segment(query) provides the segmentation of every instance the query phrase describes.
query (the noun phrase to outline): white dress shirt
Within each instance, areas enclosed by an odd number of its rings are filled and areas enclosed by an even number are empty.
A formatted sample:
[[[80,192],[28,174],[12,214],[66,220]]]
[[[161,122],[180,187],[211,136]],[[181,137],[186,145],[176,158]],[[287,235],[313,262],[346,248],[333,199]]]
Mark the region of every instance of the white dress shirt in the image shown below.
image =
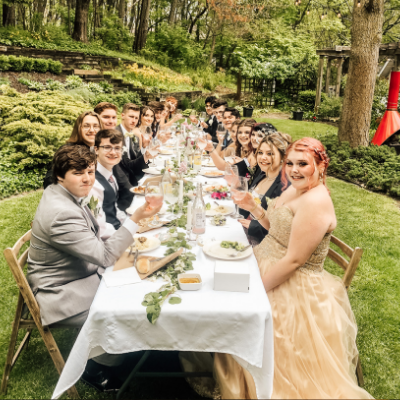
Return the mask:
[[[107,240],[115,231],[115,227],[111,224],[106,222],[106,217],[102,207],[104,199],[104,188],[102,184],[96,179],[94,184],[89,195],[90,196],[94,195],[98,200],[101,208],[97,219],[100,229],[100,236],[102,240]],[[113,173],[97,162],[97,170],[108,182],[111,176],[113,176],[115,186],[118,191],[118,185]],[[137,226],[128,218],[124,211],[119,210],[116,203],[117,218],[123,225],[126,220],[130,220],[135,226],[133,234],[136,233]],[[129,232],[132,230],[128,228]]]

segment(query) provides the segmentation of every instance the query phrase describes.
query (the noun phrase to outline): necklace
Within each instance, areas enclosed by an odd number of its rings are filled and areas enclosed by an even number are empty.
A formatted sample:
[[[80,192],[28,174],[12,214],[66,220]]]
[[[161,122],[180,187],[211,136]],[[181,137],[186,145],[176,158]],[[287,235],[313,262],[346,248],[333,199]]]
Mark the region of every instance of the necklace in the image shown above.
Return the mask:
[[[269,178],[268,174],[267,176],[266,174],[266,180],[269,181],[274,181],[276,178],[277,177]]]

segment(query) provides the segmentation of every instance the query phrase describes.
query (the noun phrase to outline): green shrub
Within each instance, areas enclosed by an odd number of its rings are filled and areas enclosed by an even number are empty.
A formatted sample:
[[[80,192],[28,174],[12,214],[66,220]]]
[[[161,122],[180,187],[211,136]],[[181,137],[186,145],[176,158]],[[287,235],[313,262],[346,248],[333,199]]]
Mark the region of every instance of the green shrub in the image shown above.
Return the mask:
[[[41,72],[43,73],[47,72],[49,68],[49,64],[48,60],[44,59],[34,59],[33,70],[37,72]]]
[[[374,92],[373,102],[371,112],[371,120],[370,129],[376,130],[378,128],[380,120],[383,116],[386,110],[387,104],[387,99],[389,86],[389,82],[386,80],[377,80],[375,85]]]
[[[22,84],[27,86],[30,90],[41,91],[46,89],[46,85],[45,85],[40,82],[31,80],[26,78],[20,77],[18,80],[18,82]]]
[[[102,88],[104,93],[112,93],[113,91],[113,85],[109,83],[106,81],[102,81],[97,84]]]
[[[137,105],[142,105],[140,97],[137,92],[119,92],[111,95],[109,94],[102,93],[90,99],[90,102],[93,107],[97,105],[98,103],[107,101],[112,103],[116,105],[121,111],[123,106],[123,105],[127,103],[133,103]]]
[[[341,112],[342,108],[343,99],[339,97],[327,97],[321,104],[318,110],[318,115],[322,118],[335,118],[340,117]]]
[[[193,109],[194,109],[199,112],[204,112],[206,111],[205,106],[205,98],[202,98],[200,97],[196,99],[192,104]]]
[[[47,79],[46,82],[46,88],[47,90],[56,91],[64,91],[65,89],[64,85],[62,82],[55,80],[51,79]]]
[[[298,93],[297,102],[297,106],[303,110],[301,111],[314,111],[315,104],[316,92],[315,90],[305,90],[307,91],[302,91]],[[321,105],[328,97],[325,93],[321,93]]]
[[[387,146],[379,146],[371,145],[367,147],[362,146],[352,149],[347,142],[339,144],[337,134],[329,133],[319,138],[325,146],[330,159],[330,164],[328,170],[329,174],[348,181],[352,182],[370,190],[385,193],[395,197],[400,197],[400,157],[397,156],[395,150]]]
[[[10,70],[17,72],[23,71],[24,63],[24,58],[26,57],[19,57],[11,55],[12,56],[8,56],[9,58]]]
[[[66,78],[66,88],[69,89],[73,89],[78,88],[83,86],[83,82],[81,78],[79,76],[75,75],[71,75]]]
[[[34,66],[34,58],[24,57],[20,57],[24,59],[24,65],[23,70],[27,72],[31,72],[33,70]]]
[[[187,97],[185,97],[180,101],[181,105],[181,108],[184,110],[190,109],[191,107],[191,99]]]
[[[9,57],[5,55],[0,55],[0,70],[3,71],[7,71],[9,70],[11,65],[10,66]]]
[[[52,60],[48,60],[48,68],[49,72],[53,73],[58,75],[61,74],[63,65],[61,62]]]
[[[10,84],[10,80],[6,77],[0,77],[0,86],[4,85],[8,85]]]

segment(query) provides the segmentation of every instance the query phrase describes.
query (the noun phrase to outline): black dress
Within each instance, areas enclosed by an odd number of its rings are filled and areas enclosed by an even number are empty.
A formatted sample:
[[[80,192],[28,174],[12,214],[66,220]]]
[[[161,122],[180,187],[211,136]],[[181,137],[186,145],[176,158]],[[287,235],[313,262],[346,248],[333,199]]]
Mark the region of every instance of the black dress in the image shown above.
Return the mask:
[[[254,245],[260,243],[269,232],[257,221],[251,220],[247,233],[250,242]],[[270,187],[264,195],[261,200],[261,205],[265,211],[268,208],[267,199],[273,199],[280,196],[283,190],[283,183],[281,180],[281,174],[279,174],[274,181]],[[250,189],[254,189],[261,180],[265,178],[265,173],[262,172],[255,178],[250,188]],[[240,209],[240,213],[246,218],[251,214],[248,211]]]

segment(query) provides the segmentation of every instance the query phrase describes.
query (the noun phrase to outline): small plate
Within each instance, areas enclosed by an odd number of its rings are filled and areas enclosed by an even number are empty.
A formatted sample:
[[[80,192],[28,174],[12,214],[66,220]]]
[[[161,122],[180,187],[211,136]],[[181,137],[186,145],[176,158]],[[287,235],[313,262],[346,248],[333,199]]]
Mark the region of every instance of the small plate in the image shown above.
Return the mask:
[[[224,176],[224,172],[220,171],[203,171],[201,170],[198,174],[208,178],[220,178]]]
[[[213,161],[211,160],[206,160],[208,161],[203,161],[202,164],[203,167],[215,167],[215,165]]]
[[[143,253],[152,251],[158,248],[161,244],[160,240],[153,236],[146,236],[148,244],[148,246],[146,249],[140,250],[139,249],[139,253]],[[143,235],[136,234],[135,236],[134,234],[134,238],[143,237],[145,236]],[[128,252],[130,251],[130,248],[129,248],[125,251]]]
[[[137,206],[132,206],[128,208],[125,210],[126,214],[132,215],[139,206],[140,205],[135,205]],[[162,215],[166,213],[167,211],[167,205],[163,204],[162,208],[161,209],[158,213],[160,215]]]
[[[234,212],[234,208],[229,206],[226,206],[221,204],[221,206],[225,207],[225,208],[227,211],[226,212],[216,211],[217,206],[211,206],[213,207],[209,210],[206,210],[206,216],[214,216],[218,214],[225,216],[232,214]]]
[[[133,187],[129,190],[133,193],[137,195],[139,195],[144,196],[145,194],[145,186],[139,186],[137,187]],[[142,190],[141,190],[138,188],[142,188]]]
[[[237,256],[233,257],[228,256],[236,251],[230,248],[229,249],[223,248],[220,245],[222,241],[213,241],[206,243],[203,247],[203,252],[207,255],[214,258],[222,260],[231,261],[241,260],[249,257],[253,253],[253,249],[251,247],[242,252],[239,252]],[[248,245],[245,243],[240,243],[246,246]]]
[[[142,171],[148,174],[153,175],[161,175],[161,169],[160,169],[157,167],[149,167],[151,168],[143,169]]]

